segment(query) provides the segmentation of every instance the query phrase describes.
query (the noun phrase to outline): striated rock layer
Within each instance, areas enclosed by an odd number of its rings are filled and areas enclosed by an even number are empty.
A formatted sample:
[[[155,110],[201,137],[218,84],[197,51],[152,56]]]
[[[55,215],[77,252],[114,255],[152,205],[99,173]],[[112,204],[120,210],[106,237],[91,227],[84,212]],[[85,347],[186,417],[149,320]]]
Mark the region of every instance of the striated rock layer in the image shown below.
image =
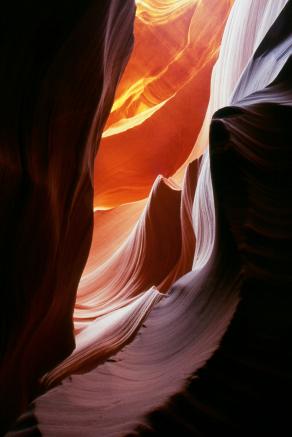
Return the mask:
[[[213,436],[219,433],[227,436],[268,433],[284,435],[289,427],[289,405],[285,402],[290,392],[292,363],[289,341],[291,334],[291,222],[292,216],[291,193],[291,174],[292,162],[290,121],[292,113],[291,54],[292,0],[238,0],[234,4],[225,29],[219,59],[213,71],[209,107],[197,144],[199,151],[206,150],[200,162],[189,165],[182,191],[171,181],[160,177],[154,185],[149,200],[137,225],[117,252],[98,268],[91,266],[82,279],[75,308],[76,348],[69,357],[44,376],[43,383],[46,388],[62,382],[35,400],[29,412],[21,417],[10,436],[18,435],[17,430],[28,435],[38,432],[50,436],[118,436],[141,435]],[[142,17],[147,21],[150,10]]]
[[[74,322],[76,330],[76,348],[70,357],[63,362],[45,377],[43,381],[46,388],[58,382],[71,373],[79,373],[94,367],[129,342],[136,330],[140,327],[150,310],[157,301],[161,300],[173,282],[191,269],[195,247],[195,239],[191,221],[192,201],[194,195],[197,170],[197,163],[193,162],[187,170],[183,192],[169,181],[159,177],[153,187],[151,195],[145,209],[132,233],[124,244],[107,262],[82,278],[78,292],[74,314]]]
[[[289,266],[291,258],[291,232],[288,224],[291,220],[290,181],[291,161],[291,136],[289,123],[291,108],[291,71],[290,60],[292,3],[267,1],[252,1],[236,1],[227,24],[220,57],[214,71],[210,107],[217,111],[212,119],[210,135],[210,152],[206,152],[201,162],[193,210],[193,219],[196,241],[193,270],[179,279],[153,307],[134,339],[111,359],[86,373],[67,378],[58,386],[36,400],[34,416],[38,422],[37,428],[45,435],[63,436],[84,434],[88,436],[155,435],[213,435],[220,430],[225,435],[245,435],[250,427],[265,429],[280,425],[286,420],[285,407],[279,401],[281,393],[288,389],[291,373],[289,349],[283,347],[291,329],[289,320],[291,277]],[[102,339],[94,346],[94,338],[89,336],[88,354],[101,345]],[[217,86],[226,83],[226,95]],[[238,61],[237,52],[241,58],[241,70],[236,67]]]
[[[0,408],[2,431],[27,407],[28,402],[37,391],[39,377],[70,353],[74,347],[72,315],[77,287],[89,252],[93,223],[93,164],[102,130],[111,107],[117,82],[126,63],[133,44],[132,28],[134,15],[134,1],[117,0],[44,1],[33,1],[27,2],[7,2],[1,6],[1,68],[0,72],[1,94],[1,252],[3,256],[1,264],[1,297]]]

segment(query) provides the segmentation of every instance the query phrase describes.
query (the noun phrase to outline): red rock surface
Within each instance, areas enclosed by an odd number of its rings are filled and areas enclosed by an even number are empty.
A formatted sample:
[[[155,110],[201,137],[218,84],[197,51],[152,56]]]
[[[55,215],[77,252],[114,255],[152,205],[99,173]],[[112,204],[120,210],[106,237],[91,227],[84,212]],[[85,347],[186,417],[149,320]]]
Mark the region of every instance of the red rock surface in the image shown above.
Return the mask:
[[[112,105],[116,85],[125,66],[133,44],[132,30],[134,15],[134,4],[133,0],[57,1],[52,0],[41,2],[32,0],[29,4],[25,2],[7,3],[0,8],[3,21],[1,26],[2,38],[0,79],[1,87],[1,230],[0,242],[3,259],[1,266],[1,327],[0,404],[2,429],[12,422],[37,392],[39,377],[71,352],[74,347],[72,316],[78,283],[87,259],[92,236],[93,220],[93,165],[103,127]]]

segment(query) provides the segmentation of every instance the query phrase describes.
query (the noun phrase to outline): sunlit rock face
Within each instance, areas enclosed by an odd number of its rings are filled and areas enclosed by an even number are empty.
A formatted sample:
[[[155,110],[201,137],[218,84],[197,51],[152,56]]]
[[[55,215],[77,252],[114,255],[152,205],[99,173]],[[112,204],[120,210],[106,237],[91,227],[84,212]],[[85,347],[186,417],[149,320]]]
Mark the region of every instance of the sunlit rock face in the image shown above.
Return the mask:
[[[203,120],[209,96],[211,71],[217,56],[223,30],[232,2],[228,0],[175,0],[152,0],[142,1],[138,0],[135,27],[135,44],[134,51],[118,89],[116,99],[104,132],[98,156],[95,163],[95,190],[94,203],[96,208],[108,208],[141,199],[148,195],[156,178],[160,174],[166,177],[172,176],[185,161],[192,149]]]
[[[133,44],[132,28],[134,17],[134,1],[58,1],[51,0],[42,2],[35,1],[1,4],[1,68],[0,75],[1,97],[1,234],[0,241],[3,258],[1,265],[1,331],[0,398],[1,434],[26,407],[28,403],[37,392],[40,376],[69,354],[74,347],[72,316],[78,283],[87,258],[91,242],[93,223],[93,164],[102,130],[111,107],[117,82],[126,63]]]

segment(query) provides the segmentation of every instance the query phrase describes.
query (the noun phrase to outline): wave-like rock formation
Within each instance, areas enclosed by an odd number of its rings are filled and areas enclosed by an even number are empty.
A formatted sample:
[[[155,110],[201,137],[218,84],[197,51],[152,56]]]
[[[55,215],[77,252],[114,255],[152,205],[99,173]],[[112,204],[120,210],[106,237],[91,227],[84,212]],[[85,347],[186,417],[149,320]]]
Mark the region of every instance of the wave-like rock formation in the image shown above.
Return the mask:
[[[1,331],[0,396],[1,434],[27,407],[28,403],[38,391],[40,377],[68,355],[74,347],[72,316],[78,284],[87,259],[92,236],[93,218],[93,172],[94,158],[105,122],[111,108],[117,83],[128,59],[133,43],[132,29],[135,5],[133,1],[58,1],[52,0],[41,2],[33,0],[29,2],[6,2],[1,5],[1,166],[1,239]]]
[[[283,435],[290,425],[288,398],[290,393],[292,361],[289,343],[292,329],[291,318],[291,223],[292,217],[291,196],[292,138],[290,122],[292,111],[292,0],[236,0],[227,22],[218,59],[212,74],[210,103],[194,152],[189,159],[205,150],[201,159],[188,166],[182,190],[171,180],[158,177],[139,222],[118,251],[100,266],[88,268],[80,283],[74,315],[77,347],[69,357],[44,376],[42,382],[45,389],[56,386],[34,400],[29,412],[20,418],[11,436],[38,433],[50,436],[101,436],[158,435],[196,436],[264,434]],[[151,8],[140,16],[143,21],[148,21]],[[156,20],[164,23],[166,9]]]
[[[79,287],[74,314],[74,322],[76,330],[76,348],[70,357],[58,366],[43,379],[47,387],[63,379],[67,374],[83,372],[90,367],[94,367],[125,345],[141,325],[153,305],[160,300],[173,282],[191,269],[195,247],[195,240],[191,218],[197,168],[197,163],[193,162],[187,169],[183,192],[170,182],[159,177],[153,187],[151,196],[139,221],[129,237],[113,257],[100,267],[86,275],[82,279]]]

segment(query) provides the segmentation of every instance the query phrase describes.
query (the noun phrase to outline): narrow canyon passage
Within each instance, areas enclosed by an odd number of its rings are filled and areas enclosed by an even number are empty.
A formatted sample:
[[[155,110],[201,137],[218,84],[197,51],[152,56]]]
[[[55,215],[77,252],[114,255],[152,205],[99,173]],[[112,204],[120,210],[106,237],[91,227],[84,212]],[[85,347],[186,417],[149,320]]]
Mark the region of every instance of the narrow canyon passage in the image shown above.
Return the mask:
[[[291,227],[292,211],[291,198],[292,136],[290,127],[292,96],[291,72],[292,0],[251,0],[219,1],[196,0],[98,1],[93,0],[70,6],[70,16],[66,0],[61,8],[52,2],[44,9],[22,10],[32,20],[29,29],[19,15],[19,32],[23,34],[22,42],[16,41],[7,25],[6,58],[17,48],[18,76],[4,77],[8,81],[6,103],[3,157],[3,223],[13,229],[14,246],[7,237],[1,240],[6,251],[3,320],[3,358],[1,362],[1,418],[6,436],[167,436],[213,436],[219,432],[226,436],[280,433],[289,428],[289,405],[284,401],[290,392],[292,361],[289,339],[291,335]],[[23,55],[28,59],[27,69],[23,69]],[[7,6],[7,18],[14,12]],[[14,94],[8,91],[17,83]]]

